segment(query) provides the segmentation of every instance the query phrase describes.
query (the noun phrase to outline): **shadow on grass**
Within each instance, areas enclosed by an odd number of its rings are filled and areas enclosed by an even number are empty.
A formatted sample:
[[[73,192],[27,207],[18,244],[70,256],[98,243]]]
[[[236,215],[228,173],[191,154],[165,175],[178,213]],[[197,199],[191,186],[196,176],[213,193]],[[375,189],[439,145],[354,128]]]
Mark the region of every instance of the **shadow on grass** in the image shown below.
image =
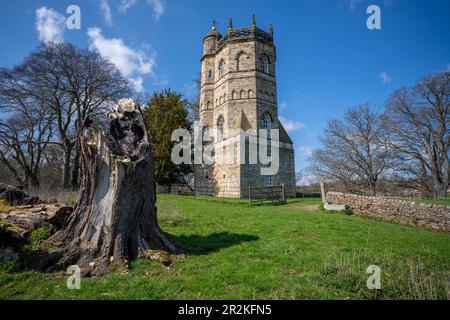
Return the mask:
[[[194,248],[199,248],[202,250],[195,250],[188,253],[190,254],[203,254],[213,252],[236,245],[246,242],[256,241],[259,240],[259,237],[252,235],[231,233],[227,232],[222,232],[220,233],[213,233],[206,236],[196,235],[190,235],[172,236],[175,240],[183,244],[191,246]]]

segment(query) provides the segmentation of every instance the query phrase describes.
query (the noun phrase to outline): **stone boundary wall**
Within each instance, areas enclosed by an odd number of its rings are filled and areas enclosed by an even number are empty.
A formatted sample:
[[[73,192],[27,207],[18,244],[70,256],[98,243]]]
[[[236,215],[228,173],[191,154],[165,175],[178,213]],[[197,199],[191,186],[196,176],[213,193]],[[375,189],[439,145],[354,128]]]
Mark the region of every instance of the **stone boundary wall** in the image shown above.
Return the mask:
[[[450,232],[450,206],[426,204],[420,204],[410,201],[398,200],[381,197],[375,197],[365,196],[335,192],[328,192],[326,195],[326,201],[331,204],[336,204],[345,205],[351,208],[352,212],[357,215],[371,217],[424,228]]]

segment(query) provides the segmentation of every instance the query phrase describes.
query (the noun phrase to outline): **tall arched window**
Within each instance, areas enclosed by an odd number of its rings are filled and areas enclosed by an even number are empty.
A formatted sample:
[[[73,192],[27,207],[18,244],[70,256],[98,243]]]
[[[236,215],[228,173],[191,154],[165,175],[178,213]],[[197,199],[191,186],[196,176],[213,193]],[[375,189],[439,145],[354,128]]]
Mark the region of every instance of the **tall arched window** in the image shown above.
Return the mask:
[[[217,137],[218,141],[222,141],[224,137],[224,120],[223,116],[220,116],[217,121]]]
[[[261,64],[261,71],[268,74],[269,72],[269,60],[266,55],[262,55],[260,60]]]
[[[264,113],[263,118],[262,129],[266,129],[270,130],[271,128],[272,121],[271,117],[268,113]]]
[[[267,131],[266,136],[267,134],[267,138],[270,138],[270,133],[272,124],[272,120],[270,115],[268,113],[264,113],[262,121],[262,129],[266,129]]]
[[[225,61],[223,60],[221,60],[219,66],[219,78],[222,78],[225,74]]]

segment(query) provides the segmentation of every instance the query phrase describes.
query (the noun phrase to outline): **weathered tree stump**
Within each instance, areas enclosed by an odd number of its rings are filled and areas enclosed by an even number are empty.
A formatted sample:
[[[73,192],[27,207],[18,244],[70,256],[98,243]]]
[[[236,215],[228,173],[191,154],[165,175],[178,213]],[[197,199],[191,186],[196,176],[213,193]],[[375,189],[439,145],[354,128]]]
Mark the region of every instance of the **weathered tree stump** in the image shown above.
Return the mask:
[[[142,115],[131,100],[121,100],[103,120],[87,119],[81,141],[81,152],[83,168],[83,176],[80,193],[72,215],[60,231],[49,240],[62,247],[62,256],[55,266],[79,265],[84,275],[101,275],[118,266],[126,265],[129,260],[146,255],[149,249],[163,249],[172,252],[181,252],[181,247],[158,227],[156,212],[156,191],[152,155]]]

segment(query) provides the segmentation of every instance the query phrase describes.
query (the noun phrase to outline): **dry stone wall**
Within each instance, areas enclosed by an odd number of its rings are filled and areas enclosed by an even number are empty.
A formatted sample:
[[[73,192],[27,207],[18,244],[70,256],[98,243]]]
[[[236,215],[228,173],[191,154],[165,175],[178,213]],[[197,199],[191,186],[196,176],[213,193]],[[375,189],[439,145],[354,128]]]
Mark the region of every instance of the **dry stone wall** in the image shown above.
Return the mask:
[[[430,229],[450,232],[450,206],[426,204],[419,204],[414,202],[378,197],[363,196],[336,192],[327,192],[326,197],[327,203],[345,205],[349,206],[354,214],[362,216],[366,216],[395,222],[409,225],[422,227]]]

